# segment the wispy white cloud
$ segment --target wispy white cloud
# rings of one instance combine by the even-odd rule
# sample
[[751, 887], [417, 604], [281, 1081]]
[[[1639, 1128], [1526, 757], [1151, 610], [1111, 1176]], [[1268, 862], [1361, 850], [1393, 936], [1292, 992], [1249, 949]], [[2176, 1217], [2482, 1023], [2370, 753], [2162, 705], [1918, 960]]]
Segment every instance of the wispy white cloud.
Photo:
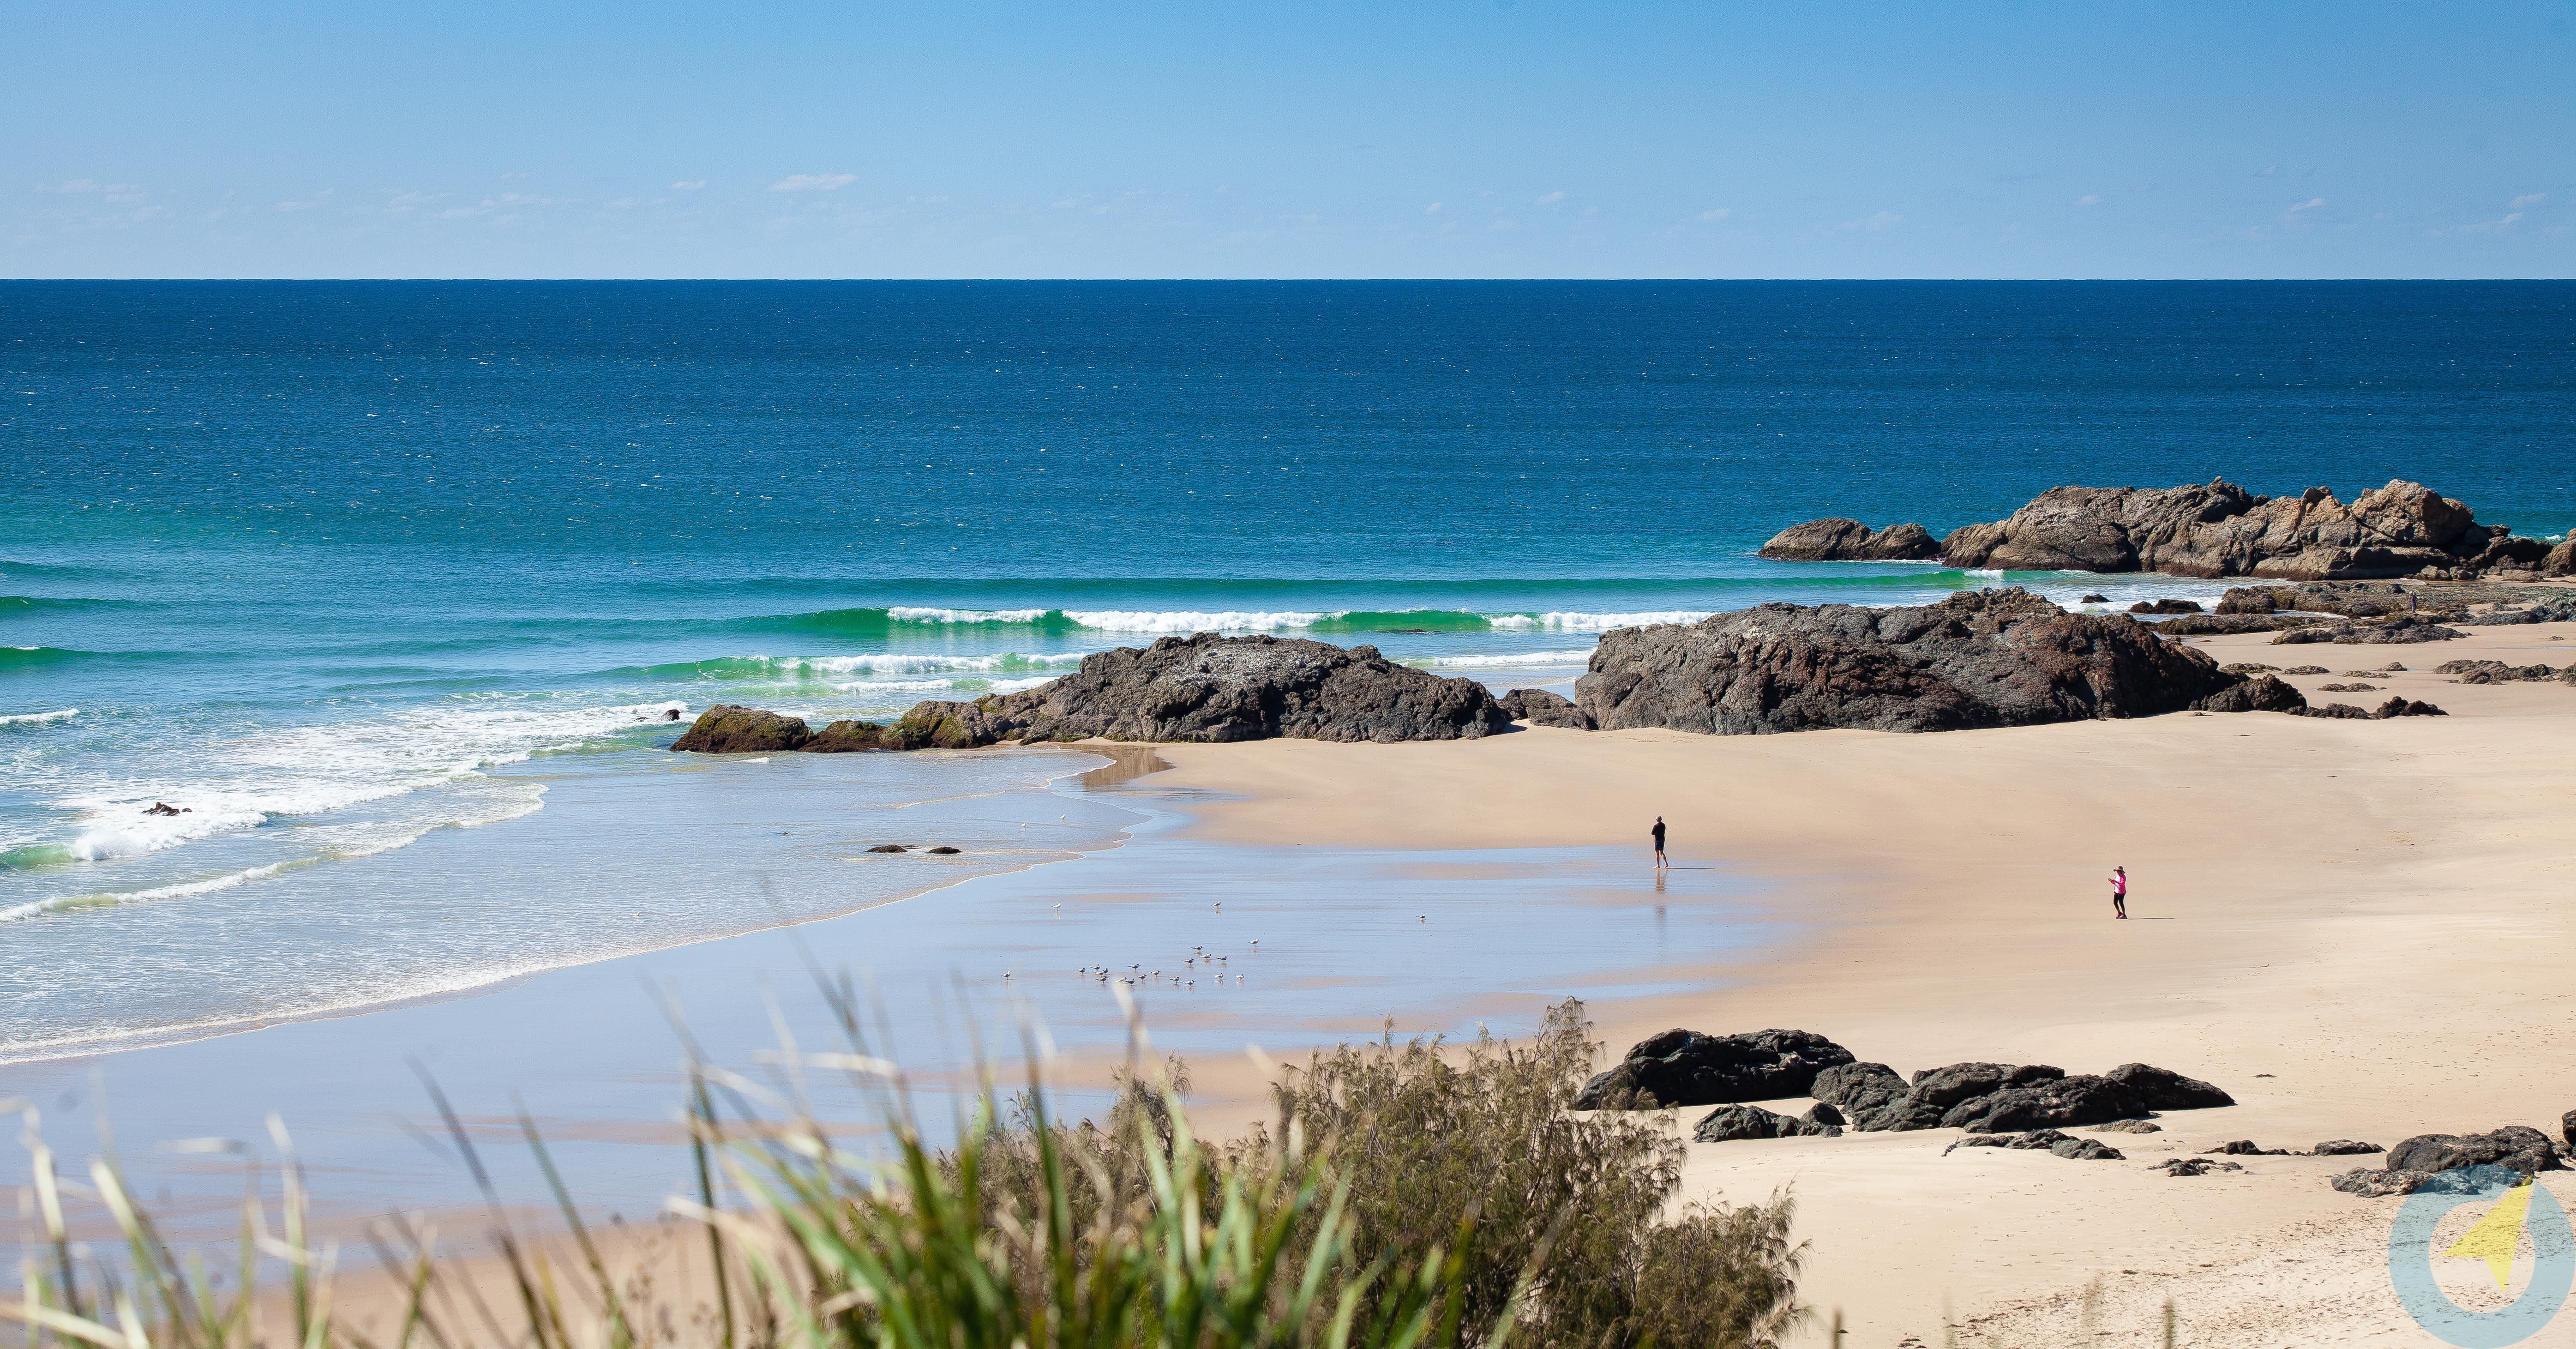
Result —
[[777, 192], [826, 191], [836, 190], [857, 181], [855, 175], [846, 173], [831, 173], [827, 174], [793, 174], [771, 184], [767, 190]]
[[1728, 219], [1732, 213], [1731, 208], [1718, 208], [1702, 212], [1697, 218], [1700, 223], [1717, 223]]
[[109, 201], [140, 201], [146, 193], [138, 185], [125, 183], [104, 183], [94, 179], [82, 178], [54, 184], [37, 184], [38, 192], [61, 194], [105, 194]]
[[1445, 203], [1441, 201], [1435, 201], [1425, 208], [1424, 214], [1429, 215], [1437, 214], [1443, 210]]
[[1563, 190], [1552, 191], [1537, 198], [1534, 204], [1547, 205], [1563, 201], [1567, 195]]
[[2547, 199], [2547, 193], [2532, 193], [2517, 196], [2510, 201], [2509, 210], [2520, 211], [2539, 204]]
[[325, 206], [336, 190], [326, 187], [309, 199], [298, 201], [282, 201], [276, 204], [275, 210], [288, 213], [314, 209]]
[[2090, 207], [2102, 205], [2105, 199], [2101, 195], [2088, 193], [2075, 200], [2073, 204], [2079, 207]]
[[1862, 219], [1843, 223], [1839, 228], [1847, 230], [1877, 231], [1886, 230], [1902, 223], [1903, 215], [1886, 211], [1881, 211]]
[[693, 191], [705, 189], [708, 180], [683, 180], [673, 182], [670, 186], [670, 190], [687, 191]]

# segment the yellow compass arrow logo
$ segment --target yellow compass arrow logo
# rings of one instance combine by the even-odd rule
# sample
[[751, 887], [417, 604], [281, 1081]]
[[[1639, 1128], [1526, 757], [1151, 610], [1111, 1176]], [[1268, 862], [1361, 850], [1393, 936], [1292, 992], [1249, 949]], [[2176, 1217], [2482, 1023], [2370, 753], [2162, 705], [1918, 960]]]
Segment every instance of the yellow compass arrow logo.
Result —
[[2518, 1239], [2523, 1229], [2532, 1193], [2532, 1183], [2528, 1182], [2508, 1192], [2444, 1253], [2447, 1257], [2479, 1259], [2486, 1263], [2500, 1292], [2507, 1287]]

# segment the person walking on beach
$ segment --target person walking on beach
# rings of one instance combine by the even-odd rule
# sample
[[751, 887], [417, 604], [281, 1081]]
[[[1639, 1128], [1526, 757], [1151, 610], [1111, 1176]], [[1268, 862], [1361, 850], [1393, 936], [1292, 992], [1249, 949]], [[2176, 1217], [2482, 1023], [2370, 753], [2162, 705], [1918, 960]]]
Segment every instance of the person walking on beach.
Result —
[[2109, 879], [2112, 887], [2112, 901], [2114, 905], [2116, 918], [2124, 920], [2128, 917], [2125, 908], [2125, 898], [2128, 887], [2128, 880], [2123, 866], [2116, 866]]
[[1657, 816], [1651, 831], [1652, 836], [1654, 865], [1658, 868], [1663, 868], [1669, 865], [1665, 850], [1667, 829], [1662, 817]]

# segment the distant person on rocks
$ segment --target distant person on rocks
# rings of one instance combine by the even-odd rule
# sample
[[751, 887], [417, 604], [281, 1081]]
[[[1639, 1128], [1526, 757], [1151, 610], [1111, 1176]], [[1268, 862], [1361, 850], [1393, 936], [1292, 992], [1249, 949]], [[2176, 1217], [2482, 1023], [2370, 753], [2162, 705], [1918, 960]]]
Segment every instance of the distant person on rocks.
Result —
[[[2125, 898], [2128, 888], [2128, 881], [2124, 867], [2116, 866], [2109, 879], [2112, 887], [2112, 900], [2115, 910], [2115, 917], [2124, 920], [2128, 918], [2125, 908]], [[1660, 828], [1658, 834], [1658, 845], [1660, 849]]]
[[1652, 828], [1653, 857], [1655, 866], [1659, 868], [1668, 867], [1669, 863], [1665, 852], [1667, 828], [1662, 818], [1658, 815]]

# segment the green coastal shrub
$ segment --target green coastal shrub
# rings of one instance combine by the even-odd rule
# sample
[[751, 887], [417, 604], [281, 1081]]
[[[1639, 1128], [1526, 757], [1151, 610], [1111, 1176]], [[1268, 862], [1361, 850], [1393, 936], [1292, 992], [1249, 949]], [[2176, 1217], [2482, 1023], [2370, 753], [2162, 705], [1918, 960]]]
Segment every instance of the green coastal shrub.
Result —
[[[1058, 1123], [1034, 1090], [995, 1110], [986, 1091], [950, 1150], [935, 1150], [895, 1111], [892, 1149], [855, 1155], [816, 1121], [717, 1108], [725, 1075], [709, 1071], [689, 1100], [699, 1195], [673, 1207], [702, 1226], [714, 1304], [674, 1319], [646, 1278], [618, 1270], [584, 1226], [532, 1126], [525, 1136], [564, 1213], [566, 1236], [536, 1244], [514, 1234], [496, 1199], [493, 1225], [511, 1296], [498, 1305], [432, 1240], [394, 1222], [377, 1252], [401, 1291], [401, 1316], [371, 1338], [334, 1315], [329, 1261], [306, 1236], [302, 1182], [289, 1157], [278, 1233], [254, 1210], [229, 1273], [177, 1257], [109, 1164], [94, 1165], [88, 1188], [127, 1238], [121, 1260], [83, 1260], [67, 1233], [54, 1161], [30, 1131], [45, 1238], [19, 1299], [0, 1302], [27, 1342], [218, 1349], [265, 1345], [399, 1349], [432, 1346], [870, 1346], [874, 1349], [1357, 1349], [1461, 1349], [1465, 1346], [1769, 1346], [1797, 1316], [1788, 1202], [1671, 1210], [1683, 1147], [1652, 1122], [1623, 1114], [1575, 1116], [1568, 1106], [1594, 1054], [1578, 1003], [1566, 1003], [1528, 1045], [1385, 1040], [1318, 1053], [1275, 1085], [1277, 1123], [1222, 1146], [1196, 1139], [1179, 1104], [1187, 1076], [1176, 1062], [1152, 1085], [1131, 1075], [1101, 1122]], [[853, 1054], [804, 1056], [808, 1065], [882, 1071], [853, 1040]], [[451, 1132], [479, 1183], [485, 1172], [463, 1127]]]

